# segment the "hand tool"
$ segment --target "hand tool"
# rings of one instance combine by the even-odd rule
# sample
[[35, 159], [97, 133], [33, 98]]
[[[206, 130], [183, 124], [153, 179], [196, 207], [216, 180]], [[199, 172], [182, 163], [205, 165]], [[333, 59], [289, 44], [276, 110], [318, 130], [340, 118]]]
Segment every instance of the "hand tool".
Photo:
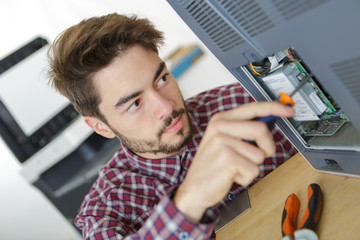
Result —
[[315, 183], [313, 183], [308, 186], [308, 204], [304, 215], [298, 229], [296, 225], [300, 203], [300, 202], [296, 195], [293, 192], [286, 200], [285, 205], [283, 210], [281, 228], [282, 233], [283, 237], [288, 236], [296, 240], [296, 231], [304, 229], [310, 230], [314, 233], [309, 235], [316, 235], [315, 231], [319, 221], [322, 212], [323, 206], [323, 198], [320, 186]]
[[[277, 99], [277, 101], [283, 104], [291, 106], [294, 106], [295, 104], [292, 98], [308, 81], [314, 75], [310, 74], [309, 75], [305, 77], [289, 95], [285, 93], [281, 92], [280, 93]], [[267, 126], [270, 131], [273, 129], [275, 122], [275, 121], [280, 117], [271, 115], [269, 116], [259, 118], [255, 118], [254, 120], [266, 123]], [[245, 141], [252, 144], [252, 145], [257, 146], [256, 142], [255, 141], [247, 140]]]
[[[304, 78], [290, 94], [288, 94], [281, 92], [277, 99], [277, 101], [286, 105], [292, 106], [296, 105], [295, 104], [292, 98], [312, 77], [314, 75], [310, 74]], [[272, 129], [273, 127], [273, 123], [280, 117], [276, 116], [266, 116], [268, 117], [263, 117], [256, 120], [266, 123], [268, 125], [269, 129]]]

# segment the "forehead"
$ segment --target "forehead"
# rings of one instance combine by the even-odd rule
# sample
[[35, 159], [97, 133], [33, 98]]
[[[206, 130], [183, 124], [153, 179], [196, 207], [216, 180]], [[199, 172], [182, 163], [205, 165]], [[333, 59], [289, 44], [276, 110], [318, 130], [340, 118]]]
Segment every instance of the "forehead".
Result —
[[120, 96], [136, 91], [140, 91], [149, 84], [152, 84], [154, 75], [157, 70], [159, 65], [162, 61], [155, 52], [137, 45], [134, 45], [128, 49], [125, 53], [117, 57], [107, 66], [94, 75], [93, 80], [95, 87], [98, 91], [101, 101], [100, 108], [104, 101], [107, 105], [115, 102]]

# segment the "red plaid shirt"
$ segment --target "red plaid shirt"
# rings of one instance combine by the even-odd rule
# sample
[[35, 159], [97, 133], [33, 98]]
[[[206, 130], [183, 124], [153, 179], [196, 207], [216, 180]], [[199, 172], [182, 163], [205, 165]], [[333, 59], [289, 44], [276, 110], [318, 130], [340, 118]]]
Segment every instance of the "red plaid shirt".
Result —
[[[177, 187], [183, 180], [191, 164], [211, 116], [218, 112], [228, 110], [247, 103], [254, 101], [250, 96], [239, 84], [235, 83], [230, 85], [217, 88], [200, 94], [186, 101], [190, 119], [193, 123], [194, 133], [193, 138], [180, 154], [173, 157], [162, 159], [145, 159], [134, 154], [125, 147], [121, 146], [110, 161], [101, 168], [98, 178], [83, 201], [80, 211], [75, 220], [76, 226], [83, 230], [83, 239], [201, 239], [214, 238], [213, 228], [218, 217], [218, 212], [216, 206], [207, 210], [199, 224], [194, 224], [178, 211], [171, 199]], [[280, 131], [274, 129], [273, 133], [276, 144], [276, 153], [272, 158], [267, 158], [260, 167], [260, 175], [254, 183], [277, 167], [294, 154], [296, 150]], [[227, 198], [218, 205], [223, 205], [245, 189], [240, 186], [234, 184]]]

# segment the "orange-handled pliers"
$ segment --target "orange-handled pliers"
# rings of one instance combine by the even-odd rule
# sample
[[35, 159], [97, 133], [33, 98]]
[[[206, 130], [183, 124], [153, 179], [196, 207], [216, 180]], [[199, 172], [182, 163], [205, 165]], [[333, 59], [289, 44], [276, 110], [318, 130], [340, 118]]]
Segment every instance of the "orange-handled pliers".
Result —
[[317, 239], [316, 228], [320, 219], [323, 207], [323, 198], [320, 186], [315, 183], [308, 185], [308, 204], [304, 215], [300, 224], [297, 229], [297, 221], [298, 213], [300, 205], [300, 201], [294, 193], [293, 193], [287, 197], [283, 211], [281, 228], [284, 239]]

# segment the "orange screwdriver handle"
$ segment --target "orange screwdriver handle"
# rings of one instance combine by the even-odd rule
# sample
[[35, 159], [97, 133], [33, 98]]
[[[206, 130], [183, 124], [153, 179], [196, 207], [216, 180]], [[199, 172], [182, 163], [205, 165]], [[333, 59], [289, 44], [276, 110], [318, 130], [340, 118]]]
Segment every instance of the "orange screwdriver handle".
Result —
[[300, 201], [294, 193], [291, 193], [286, 200], [285, 205], [282, 216], [282, 223], [281, 228], [283, 237], [288, 235], [294, 238], [294, 233], [297, 227], [297, 218], [300, 205]]
[[277, 102], [279, 102], [286, 105], [293, 106], [295, 105], [295, 103], [291, 97], [288, 94], [281, 92], [280, 93], [277, 100], [279, 101]]
[[315, 232], [317, 226], [320, 219], [323, 207], [323, 197], [320, 186], [318, 184], [314, 183], [308, 186], [308, 204], [303, 218], [299, 226], [299, 230], [304, 228], [313, 230]]

